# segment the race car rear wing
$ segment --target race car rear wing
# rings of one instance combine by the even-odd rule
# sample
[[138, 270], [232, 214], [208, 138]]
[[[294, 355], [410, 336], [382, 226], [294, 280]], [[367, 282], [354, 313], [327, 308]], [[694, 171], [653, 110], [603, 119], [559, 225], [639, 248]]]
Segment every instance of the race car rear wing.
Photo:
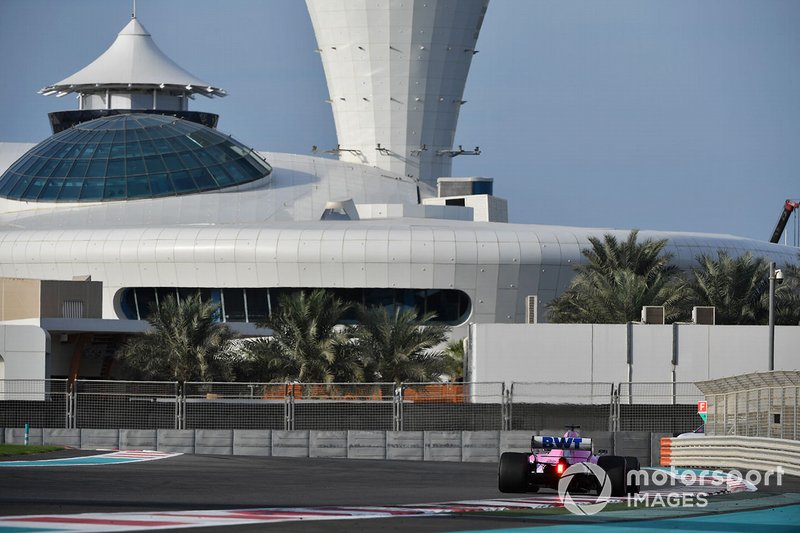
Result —
[[531, 449], [541, 449], [550, 450], [554, 449], [573, 450], [581, 450], [592, 451], [592, 442], [590, 438], [574, 437], [539, 436], [533, 436], [531, 442]]

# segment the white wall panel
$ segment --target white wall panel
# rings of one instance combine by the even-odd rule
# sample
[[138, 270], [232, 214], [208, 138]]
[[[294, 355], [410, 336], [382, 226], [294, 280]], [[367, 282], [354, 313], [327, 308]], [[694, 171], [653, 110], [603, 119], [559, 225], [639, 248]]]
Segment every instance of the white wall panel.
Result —
[[709, 375], [710, 379], [754, 372], [762, 371], [767, 368], [768, 354], [768, 328], [756, 326], [741, 327], [731, 326], [716, 326], [710, 330], [709, 341], [710, 346]]
[[299, 281], [298, 285], [301, 287], [319, 287], [324, 285], [322, 278], [320, 265], [319, 262], [302, 262], [297, 264], [297, 268], [299, 273]]
[[389, 245], [387, 240], [371, 239], [365, 242], [365, 254], [364, 259], [366, 263], [387, 263], [388, 259], [388, 247]]
[[215, 241], [214, 248], [214, 256], [216, 262], [225, 263], [235, 263], [235, 249], [236, 241], [232, 239], [218, 239]]
[[279, 262], [281, 263], [277, 263], [278, 271], [278, 281], [277, 286], [288, 287], [299, 287], [301, 282], [297, 263]]
[[179, 278], [177, 276], [175, 265], [174, 263], [156, 263], [157, 272], [157, 276], [160, 284], [164, 286], [178, 286], [178, 282]]
[[255, 263], [237, 262], [233, 265], [235, 268], [235, 284], [230, 280], [224, 280], [218, 285], [221, 287], [229, 287], [233, 286], [246, 287], [258, 287], [258, 277], [256, 273], [256, 268]]
[[237, 265], [232, 262], [217, 262], [215, 265], [215, 273], [214, 278], [209, 284], [200, 284], [200, 286], [213, 288], [214, 287], [229, 287], [248, 286], [241, 282], [237, 277]]
[[366, 269], [366, 265], [363, 263], [343, 263], [344, 284], [348, 287], [361, 287], [370, 286], [367, 284]]
[[646, 382], [650, 381], [657, 382], [671, 380], [672, 364], [671, 366], [672, 354], [673, 334], [671, 325], [634, 325], [632, 342], [634, 369], [632, 378], [636, 381]]
[[687, 325], [678, 328], [678, 364], [676, 368], [676, 381], [689, 381], [710, 379], [709, 372], [709, 339], [711, 326], [699, 325]]
[[279, 285], [278, 264], [271, 261], [269, 262], [257, 262], [255, 265], [255, 269], [258, 286], [263, 287], [275, 287]]
[[412, 287], [411, 276], [412, 265], [406, 262], [390, 262], [388, 265], [388, 275], [389, 287], [405, 288]]
[[388, 265], [384, 262], [382, 263], [365, 263], [364, 267], [365, 269], [365, 285], [368, 287], [390, 287], [392, 286], [389, 279], [388, 270]]

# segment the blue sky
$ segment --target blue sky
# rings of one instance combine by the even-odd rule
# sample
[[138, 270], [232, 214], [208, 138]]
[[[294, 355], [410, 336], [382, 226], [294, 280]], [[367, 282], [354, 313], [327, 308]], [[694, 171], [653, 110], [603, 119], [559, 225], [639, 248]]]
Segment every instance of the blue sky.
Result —
[[[481, 147], [482, 155], [456, 157], [452, 174], [494, 177], [496, 195], [508, 198], [511, 222], [727, 233], [763, 240], [769, 239], [785, 198], [800, 197], [800, 1], [791, 0], [491, 0], [467, 83], [455, 144]], [[305, 3], [299, 0], [137, 0], [138, 17], [167, 55], [193, 74], [229, 91], [228, 98], [195, 101], [192, 109], [220, 113], [219, 129], [260, 150], [309, 154], [311, 146], [332, 147], [337, 143], [323, 72]], [[49, 135], [47, 111], [78, 108], [75, 98], [40, 97], [36, 91], [79, 70], [105, 50], [130, 18], [130, 0], [0, 0], [0, 142], [38, 142]]]

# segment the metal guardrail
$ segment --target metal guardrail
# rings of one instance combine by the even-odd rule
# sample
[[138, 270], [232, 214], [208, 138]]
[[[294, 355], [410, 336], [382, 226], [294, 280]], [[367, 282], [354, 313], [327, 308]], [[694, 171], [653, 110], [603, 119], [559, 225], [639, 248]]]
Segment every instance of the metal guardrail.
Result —
[[771, 471], [781, 467], [786, 474], [800, 475], [800, 441], [774, 438], [735, 436], [709, 436], [705, 437], [677, 438], [665, 438], [661, 440], [661, 466], [748, 469], [763, 471]]

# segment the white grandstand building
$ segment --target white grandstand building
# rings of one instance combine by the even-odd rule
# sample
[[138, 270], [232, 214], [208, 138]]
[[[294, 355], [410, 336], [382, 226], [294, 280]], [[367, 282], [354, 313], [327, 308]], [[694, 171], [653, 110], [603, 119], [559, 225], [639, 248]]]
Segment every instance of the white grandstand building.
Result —
[[[624, 238], [630, 230], [508, 224], [506, 202], [493, 196], [491, 178], [450, 176], [453, 157], [480, 151], [452, 146], [466, 79], [488, 0], [408, 0], [401, 3], [370, 0], [354, 3], [308, 0], [336, 123], [339, 159], [256, 151], [215, 130], [217, 116], [187, 109], [192, 95], [225, 96], [225, 92], [183, 70], [160, 51], [139, 20], [133, 17], [107, 51], [81, 71], [42, 90], [44, 94], [77, 93], [80, 109], [50, 114], [55, 134], [37, 145], [0, 142], [0, 379], [37, 379], [56, 376], [110, 376], [109, 356], [118, 335], [144, 330], [148, 306], [166, 295], [199, 290], [222, 306], [221, 318], [245, 334], [258, 334], [253, 324], [272, 311], [285, 291], [317, 287], [333, 289], [344, 298], [369, 304], [432, 310], [462, 338], [468, 323], [521, 323], [546, 320], [545, 305], [568, 286], [589, 237], [611, 232]], [[797, 249], [728, 235], [640, 231], [641, 238], [664, 238], [679, 267], [688, 268], [699, 254], [727, 250], [737, 254], [750, 251], [781, 263], [794, 259]]]

